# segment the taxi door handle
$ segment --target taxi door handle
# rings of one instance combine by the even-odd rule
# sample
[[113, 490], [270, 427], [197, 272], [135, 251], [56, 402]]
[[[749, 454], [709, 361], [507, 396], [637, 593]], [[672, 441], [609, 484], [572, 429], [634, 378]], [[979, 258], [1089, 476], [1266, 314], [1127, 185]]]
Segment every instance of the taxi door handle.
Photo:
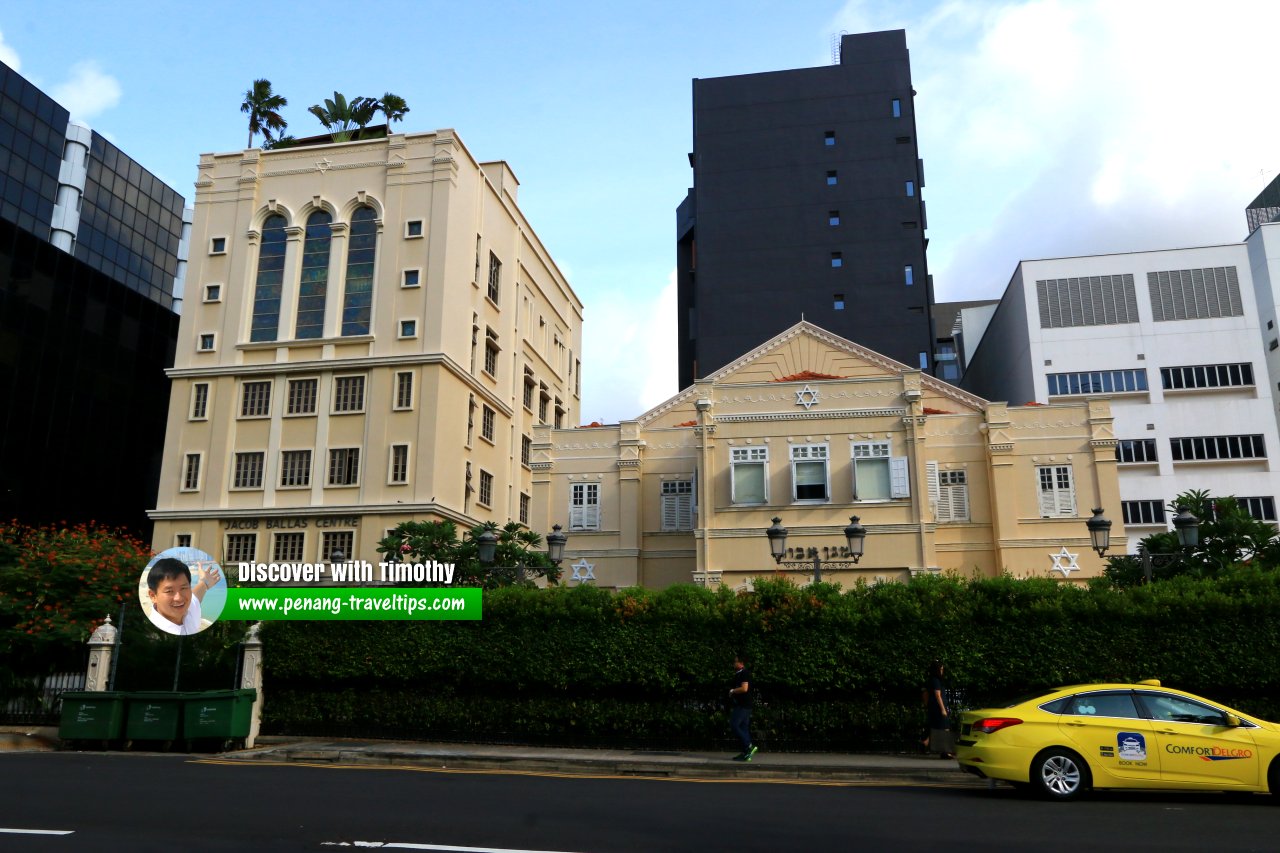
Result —
[[1170, 729], [1161, 729], [1157, 731], [1161, 734], [1176, 736], [1180, 734], [1178, 731]]
[[1065, 725], [1073, 727], [1087, 727], [1089, 724], [1085, 722], [1066, 722]]

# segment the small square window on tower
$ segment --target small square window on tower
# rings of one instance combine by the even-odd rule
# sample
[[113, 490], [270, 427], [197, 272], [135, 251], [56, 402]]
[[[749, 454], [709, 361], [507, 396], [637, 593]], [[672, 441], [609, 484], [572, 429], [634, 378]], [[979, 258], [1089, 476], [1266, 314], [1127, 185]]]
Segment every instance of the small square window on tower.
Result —
[[845, 299], [843, 293], [835, 293], [833, 300], [833, 306], [834, 310], [845, 310]]
[[829, 170], [826, 174], [826, 182], [828, 186], [834, 186], [838, 184], [838, 172], [835, 170]]
[[406, 220], [405, 233], [405, 238], [419, 238], [423, 237], [424, 231], [423, 221], [420, 219]]
[[836, 226], [840, 225], [841, 219], [839, 210], [829, 210], [828, 220], [829, 226]]
[[826, 131], [824, 135], [824, 145], [828, 147], [834, 146], [836, 141], [836, 135], [834, 131]]
[[416, 269], [407, 269], [403, 270], [402, 279], [402, 287], [407, 288], [415, 288], [420, 286], [420, 280], [421, 270]]
[[830, 264], [832, 268], [839, 268], [843, 266], [842, 252], [831, 252]]
[[227, 237], [212, 237], [210, 240], [210, 245], [209, 254], [214, 255], [226, 254]]

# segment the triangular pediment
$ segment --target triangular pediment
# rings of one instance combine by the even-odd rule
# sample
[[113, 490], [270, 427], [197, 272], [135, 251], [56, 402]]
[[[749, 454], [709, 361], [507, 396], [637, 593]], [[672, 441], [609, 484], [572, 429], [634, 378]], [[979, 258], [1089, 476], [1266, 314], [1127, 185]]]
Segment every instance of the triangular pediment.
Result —
[[702, 386], [757, 385], [764, 383], [802, 383], [841, 380], [873, 380], [879, 378], [896, 378], [911, 374], [913, 384], [918, 383], [923, 405], [935, 412], [965, 414], [984, 411], [986, 401], [904, 364], [825, 330], [807, 321], [802, 321], [637, 418], [645, 425], [684, 426], [697, 419], [696, 404]]

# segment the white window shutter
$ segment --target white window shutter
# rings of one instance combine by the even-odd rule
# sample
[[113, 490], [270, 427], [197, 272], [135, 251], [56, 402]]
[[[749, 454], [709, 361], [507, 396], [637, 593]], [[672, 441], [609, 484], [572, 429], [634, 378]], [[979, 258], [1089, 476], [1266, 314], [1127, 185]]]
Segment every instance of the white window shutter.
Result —
[[926, 464], [929, 503], [934, 513], [935, 521], [942, 521], [943, 506], [941, 500], [938, 472], [938, 462], [929, 460]]
[[583, 507], [577, 506], [571, 506], [569, 513], [569, 524], [570, 530], [584, 530], [584, 516]]
[[893, 457], [890, 461], [891, 498], [906, 498], [910, 496], [908, 469], [908, 460], [904, 457]]
[[698, 492], [699, 472], [695, 466], [692, 477], [690, 514], [691, 516], [691, 527], [696, 526], [698, 510]]
[[1076, 515], [1074, 491], [1074, 482], [1072, 477], [1070, 468], [1064, 468], [1067, 474], [1068, 484], [1067, 489], [1059, 488], [1056, 493], [1057, 501], [1057, 515], [1070, 517]]
[[967, 495], [967, 484], [954, 484], [949, 486], [945, 501], [950, 521], [957, 521], [968, 520], [969, 514]]

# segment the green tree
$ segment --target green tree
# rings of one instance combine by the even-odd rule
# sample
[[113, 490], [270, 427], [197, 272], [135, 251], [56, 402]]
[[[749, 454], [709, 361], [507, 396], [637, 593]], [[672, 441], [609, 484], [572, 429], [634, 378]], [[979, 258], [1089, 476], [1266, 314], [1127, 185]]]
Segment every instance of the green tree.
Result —
[[48, 673], [67, 666], [81, 665], [85, 644], [91, 632], [109, 615], [115, 616], [122, 601], [137, 600], [137, 584], [152, 553], [146, 544], [124, 532], [91, 525], [30, 527], [14, 521], [0, 526], [0, 648], [5, 648], [2, 667], [27, 675]]
[[[1245, 507], [1233, 496], [1214, 497], [1204, 490], [1192, 490], [1179, 495], [1168, 506], [1174, 514], [1183, 506], [1199, 519], [1198, 544], [1190, 549], [1181, 549], [1176, 532], [1164, 531], [1142, 538], [1141, 543], [1149, 553], [1157, 555], [1180, 554], [1180, 559], [1155, 557], [1152, 568], [1152, 581], [1185, 575], [1206, 578], [1218, 577], [1247, 565], [1266, 570], [1280, 566], [1280, 539], [1273, 524], [1253, 518]], [[1134, 555], [1118, 555], [1108, 558], [1104, 573], [1105, 583], [1123, 587], [1140, 585], [1145, 580], [1142, 558]]]
[[344, 142], [356, 137], [374, 117], [378, 110], [378, 102], [374, 98], [356, 97], [348, 101], [344, 95], [335, 91], [332, 99], [325, 99], [323, 105], [313, 105], [307, 109], [329, 131], [334, 142]]
[[287, 105], [287, 99], [274, 93], [270, 81], [265, 79], [257, 79], [246, 93], [241, 108], [243, 112], [249, 114], [249, 138], [248, 147], [253, 147], [253, 137], [260, 132], [269, 146], [273, 138], [271, 134], [282, 131], [288, 126], [286, 121], [278, 111]]
[[391, 131], [392, 122], [402, 121], [410, 109], [403, 98], [387, 91], [377, 103], [377, 110], [383, 113], [386, 118], [388, 135]]
[[[448, 521], [403, 522], [386, 538], [381, 541], [377, 550], [391, 560], [403, 563], [426, 563], [432, 561], [454, 564], [455, 570], [453, 585], [489, 589], [520, 584], [531, 585], [535, 578], [545, 578], [552, 584], [559, 578], [559, 571], [542, 551], [542, 536], [513, 520], [500, 529], [493, 522], [474, 527], [460, 540], [456, 524]], [[477, 539], [487, 530], [493, 531], [498, 537], [493, 564], [489, 566], [479, 563]]]

